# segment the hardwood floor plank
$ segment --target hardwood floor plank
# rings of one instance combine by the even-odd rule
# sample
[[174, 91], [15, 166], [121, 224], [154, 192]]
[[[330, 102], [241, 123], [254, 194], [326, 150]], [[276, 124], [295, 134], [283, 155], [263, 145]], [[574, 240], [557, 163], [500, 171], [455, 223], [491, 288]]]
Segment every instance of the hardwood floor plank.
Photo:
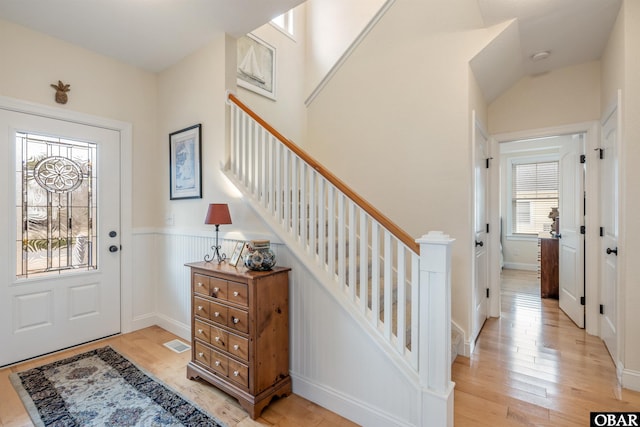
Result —
[[488, 319], [478, 338], [474, 353], [470, 358], [458, 357], [452, 366], [452, 380], [456, 383], [454, 403], [456, 426], [490, 425], [495, 426], [588, 426], [590, 411], [637, 411], [640, 407], [640, 393], [619, 388], [613, 363], [602, 341], [580, 329], [559, 309], [557, 300], [540, 298], [536, 273], [504, 270], [502, 280], [502, 312], [500, 318]]
[[231, 427], [276, 426], [280, 427], [295, 426], [330, 426], [351, 427], [355, 424], [295, 394], [273, 401], [264, 411], [260, 419], [252, 420], [235, 399], [206, 383], [187, 379], [186, 374], [186, 366], [190, 358], [190, 352], [176, 353], [164, 346], [163, 343], [179, 338], [158, 326], [154, 326], [127, 334], [117, 336], [80, 346], [9, 367], [0, 369], [0, 427], [27, 427], [33, 425], [22, 403], [9, 380], [9, 375], [14, 372], [19, 372], [106, 345], [110, 346], [132, 361], [143, 370], [159, 379], [171, 388], [193, 402]]

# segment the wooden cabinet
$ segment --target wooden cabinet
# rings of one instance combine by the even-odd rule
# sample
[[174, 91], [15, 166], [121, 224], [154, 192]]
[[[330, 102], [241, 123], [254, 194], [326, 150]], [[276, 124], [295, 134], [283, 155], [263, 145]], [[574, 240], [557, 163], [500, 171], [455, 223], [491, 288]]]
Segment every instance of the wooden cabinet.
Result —
[[266, 272], [256, 272], [217, 263], [195, 262], [186, 265], [191, 268], [192, 304], [191, 326], [192, 330], [192, 357], [187, 367], [187, 377], [191, 379], [200, 378], [235, 397], [253, 419], [257, 418], [273, 397], [291, 394], [291, 380], [289, 374], [289, 355], [288, 268], [278, 267]]
[[541, 298], [558, 298], [559, 294], [559, 260], [558, 239], [554, 237], [539, 237], [538, 242], [538, 247], [539, 273], [541, 292]]

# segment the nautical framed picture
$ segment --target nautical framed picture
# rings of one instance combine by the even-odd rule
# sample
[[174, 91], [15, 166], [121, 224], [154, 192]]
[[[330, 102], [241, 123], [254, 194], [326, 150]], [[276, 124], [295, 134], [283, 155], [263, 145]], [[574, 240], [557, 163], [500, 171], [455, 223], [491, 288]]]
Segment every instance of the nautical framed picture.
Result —
[[237, 59], [238, 63], [237, 72], [237, 82], [238, 86], [245, 88], [268, 98], [276, 100], [276, 49], [272, 46], [252, 34], [240, 37], [237, 41]]
[[201, 183], [202, 179], [201, 168], [201, 123], [169, 134], [170, 148], [170, 200], [181, 199], [202, 198], [202, 187]]

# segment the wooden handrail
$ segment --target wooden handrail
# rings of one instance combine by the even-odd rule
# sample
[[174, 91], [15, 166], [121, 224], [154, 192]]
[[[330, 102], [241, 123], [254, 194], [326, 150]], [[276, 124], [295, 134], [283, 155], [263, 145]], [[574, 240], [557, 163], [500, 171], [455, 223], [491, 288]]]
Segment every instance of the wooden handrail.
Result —
[[420, 247], [410, 235], [379, 211], [333, 174], [297, 145], [285, 137], [254, 112], [233, 94], [229, 93], [228, 98], [287, 147], [308, 164], [344, 194], [352, 200], [360, 207], [410, 249], [418, 255], [420, 252]]

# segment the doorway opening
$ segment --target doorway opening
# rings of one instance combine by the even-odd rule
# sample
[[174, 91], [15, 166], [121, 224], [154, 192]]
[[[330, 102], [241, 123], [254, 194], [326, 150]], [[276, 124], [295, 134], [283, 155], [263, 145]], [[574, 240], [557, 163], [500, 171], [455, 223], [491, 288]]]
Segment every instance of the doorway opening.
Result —
[[[585, 251], [583, 234], [585, 222], [585, 132], [576, 132], [543, 137], [512, 140], [499, 144], [500, 162], [500, 246], [500, 294], [510, 296], [505, 301], [518, 302], [517, 307], [535, 306], [538, 310], [541, 303], [557, 304], [578, 327], [584, 328], [585, 322], [584, 298], [585, 294]], [[501, 312], [509, 312], [513, 307], [502, 307]]]

